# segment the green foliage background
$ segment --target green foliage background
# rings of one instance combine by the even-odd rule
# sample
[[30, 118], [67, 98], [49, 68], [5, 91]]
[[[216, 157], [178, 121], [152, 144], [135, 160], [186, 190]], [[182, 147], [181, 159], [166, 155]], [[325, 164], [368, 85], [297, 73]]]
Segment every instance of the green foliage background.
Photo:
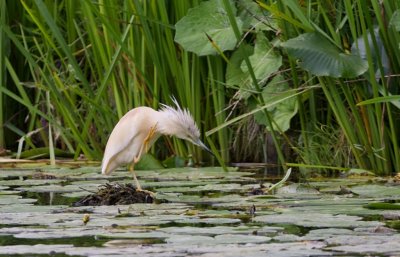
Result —
[[[285, 167], [296, 161], [305, 167], [337, 166], [365, 168], [380, 174], [387, 174], [400, 170], [400, 157], [398, 152], [399, 110], [398, 84], [400, 43], [399, 30], [399, 3], [394, 0], [380, 2], [359, 0], [325, 1], [247, 1], [241, 0], [177, 1], [55, 1], [38, 0], [34, 1], [0, 1], [0, 106], [0, 148], [9, 148], [19, 153], [31, 149], [42, 149], [53, 158], [66, 153], [78, 158], [81, 154], [90, 159], [100, 159], [109, 134], [117, 120], [129, 109], [143, 104], [157, 109], [160, 102], [169, 104], [171, 95], [191, 111], [206, 138], [203, 139], [226, 161], [262, 161], [276, 154], [276, 162]], [[153, 151], [160, 158], [165, 158], [173, 153], [183, 156], [193, 153], [196, 161], [209, 159], [196, 148], [174, 139], [164, 138]]]

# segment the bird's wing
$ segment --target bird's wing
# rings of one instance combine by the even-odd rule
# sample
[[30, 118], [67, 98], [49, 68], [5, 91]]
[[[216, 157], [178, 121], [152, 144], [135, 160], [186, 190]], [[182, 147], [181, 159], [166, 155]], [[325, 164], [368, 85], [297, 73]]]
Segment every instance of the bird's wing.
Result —
[[[130, 111], [124, 115], [116, 125], [113, 130], [108, 140], [104, 154], [102, 164], [102, 174], [109, 174], [115, 169], [122, 164], [121, 160], [117, 160], [118, 155], [128, 148], [135, 138], [139, 133], [138, 125], [140, 122], [138, 114], [140, 110], [136, 108]], [[126, 163], [131, 160], [125, 160]]]

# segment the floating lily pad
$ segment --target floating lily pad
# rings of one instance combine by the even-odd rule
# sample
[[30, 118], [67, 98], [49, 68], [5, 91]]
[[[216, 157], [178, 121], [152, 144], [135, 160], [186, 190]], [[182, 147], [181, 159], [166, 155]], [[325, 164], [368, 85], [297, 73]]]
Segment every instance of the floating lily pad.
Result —
[[185, 195], [178, 193], [161, 193], [157, 195], [157, 199], [164, 200], [166, 200], [170, 202], [177, 202], [195, 204], [193, 203], [206, 204], [213, 204], [222, 203], [226, 202], [227, 203], [240, 202], [246, 197], [238, 195], [232, 194], [226, 195], [222, 195], [219, 197], [211, 197], [205, 196], [203, 197], [199, 195]]
[[[318, 198], [306, 199], [281, 199], [281, 201], [274, 201], [274, 204], [282, 211], [294, 213], [301, 212], [305, 212], [329, 214], [335, 215], [340, 214], [344, 214], [358, 216], [364, 216], [377, 214], [380, 213], [374, 210], [366, 209], [363, 206], [369, 202], [369, 201], [365, 199], [355, 198], [350, 198], [339, 196], [324, 195]], [[262, 201], [260, 200], [255, 203], [256, 205]]]
[[315, 195], [316, 194], [320, 194], [320, 192], [314, 188], [309, 186], [307, 186], [300, 184], [290, 184], [292, 185], [285, 186], [278, 189], [277, 188], [276, 194], [277, 196], [284, 195], [290, 195], [294, 194], [297, 196], [301, 194], [311, 194]]
[[[180, 188], [192, 187], [210, 184], [216, 184], [220, 182], [218, 181], [206, 180], [176, 180], [158, 181], [140, 180], [140, 183], [143, 188], [154, 188], [161, 189], [158, 191], [162, 191], [161, 188], [175, 188], [173, 187]], [[126, 180], [118, 180], [114, 182], [121, 183], [133, 183], [133, 179], [128, 179]]]
[[42, 228], [40, 227], [36, 228], [24, 227], [4, 228], [0, 229], [0, 234], [5, 235], [14, 235], [15, 238], [34, 239], [44, 239], [67, 238], [76, 238], [88, 236], [96, 236], [101, 233], [107, 233], [106, 229], [96, 228], [90, 228], [83, 226], [78, 227], [70, 228], [63, 228], [60, 234], [60, 228]]
[[166, 240], [167, 243], [180, 244], [185, 245], [212, 244], [213, 244], [214, 240], [214, 238], [210, 236], [198, 235], [176, 235], [173, 237], [171, 237]]
[[0, 184], [4, 186], [21, 186], [25, 187], [30, 186], [36, 186], [43, 185], [56, 184], [60, 183], [64, 180], [53, 179], [49, 180], [38, 180], [28, 179], [26, 180], [0, 180]]
[[[63, 205], [43, 205], [42, 197], [66, 195], [72, 197], [97, 191], [99, 185], [121, 181], [132, 184], [131, 174], [122, 168], [107, 176], [100, 175], [99, 167], [69, 169], [43, 167], [40, 172], [54, 175], [58, 179], [31, 179], [36, 169], [24, 170], [24, 176], [12, 176], [0, 181], [0, 189], [7, 194], [0, 193], [0, 238], [4, 244], [19, 242], [20, 246], [0, 245], [0, 255], [47, 255], [51, 254], [89, 256], [206, 256], [319, 256], [342, 255], [376, 255], [385, 256], [394, 255], [398, 249], [393, 244], [399, 241], [398, 225], [399, 211], [363, 208], [375, 202], [390, 202], [397, 206], [398, 187], [381, 184], [373, 184], [365, 178], [347, 179], [331, 179], [327, 181], [312, 181], [306, 186], [302, 184], [291, 184], [280, 189], [274, 195], [248, 195], [249, 190], [260, 186], [252, 173], [242, 173], [233, 169], [226, 173], [220, 168], [191, 168], [187, 169], [145, 170], [137, 172], [141, 185], [155, 191], [160, 200], [166, 199], [169, 203], [74, 207]], [[359, 194], [336, 195], [341, 186]], [[31, 247], [41, 242], [43, 247]], [[96, 241], [85, 242], [88, 237]], [[392, 247], [387, 250], [378, 247]]]
[[309, 213], [302, 212], [300, 213], [285, 213], [274, 215], [256, 216], [253, 220], [258, 222], [262, 222], [274, 224], [293, 224], [298, 226], [320, 228], [328, 227], [343, 228], [368, 227], [383, 225], [383, 223], [375, 221], [364, 221], [359, 217], [355, 216], [341, 215], [336, 215], [316, 213]]
[[240, 219], [230, 218], [207, 218], [189, 217], [180, 217], [182, 218], [177, 220], [174, 222], [185, 224], [212, 224], [216, 225], [229, 224], [237, 224], [241, 222], [241, 220]]
[[142, 174], [143, 177], [150, 178], [155, 178], [159, 180], [184, 180], [207, 179], [212, 179], [219, 178], [217, 179], [230, 178], [239, 178], [252, 175], [254, 173], [248, 172], [242, 172], [234, 171], [234, 169], [231, 169], [227, 172], [221, 168], [217, 167], [209, 168], [180, 168], [168, 169], [153, 171], [142, 171], [138, 172], [138, 175]]
[[241, 228], [239, 227], [223, 226], [205, 227], [204, 228], [200, 227], [185, 226], [181, 227], [169, 227], [157, 229], [159, 230], [168, 233], [172, 234], [187, 235], [187, 234], [192, 235], [203, 235], [212, 236], [220, 234], [241, 234], [246, 233], [246, 234], [252, 231], [254, 231], [254, 228], [248, 227], [243, 227]]
[[31, 176], [32, 174], [36, 172], [36, 169], [1, 169], [0, 176], [0, 178], [23, 177]]
[[275, 237], [274, 235], [273, 240], [281, 242], [294, 242], [301, 241], [303, 237], [292, 234], [281, 234], [276, 236]]
[[221, 234], [223, 235], [218, 235], [214, 237], [216, 245], [217, 244], [237, 244], [256, 243], [265, 243], [271, 240], [271, 238], [269, 237], [263, 236], [249, 235], [245, 235], [225, 234]]
[[16, 245], [4, 246], [0, 246], [0, 254], [5, 254], [9, 255], [16, 254], [22, 255], [43, 254], [49, 254], [51, 253], [55, 254], [60, 253], [65, 253], [68, 249], [73, 248], [73, 245], [57, 245], [51, 244], [47, 245], [41, 244], [37, 244], [39, 245]]
[[160, 192], [190, 193], [197, 193], [206, 191], [207, 192], [211, 191], [218, 192], [236, 192], [236, 193], [241, 191], [244, 192], [248, 190], [247, 188], [243, 188], [240, 184], [218, 184], [216, 182], [212, 183], [208, 183], [204, 185], [194, 186], [196, 187], [185, 187], [181, 186], [165, 188], [158, 188], [157, 191]]
[[15, 194], [19, 194], [20, 192], [21, 191], [11, 190], [3, 190], [5, 191], [0, 191], [0, 195], [6, 195]]
[[374, 203], [369, 203], [363, 207], [370, 209], [388, 210], [400, 210], [400, 204], [389, 203], [373, 202]]
[[10, 205], [0, 205], [0, 214], [5, 213], [9, 215], [13, 215], [15, 213], [26, 213], [24, 212], [33, 213], [47, 213], [58, 212], [66, 207], [67, 206], [59, 206], [61, 205], [56, 206], [44, 205], [46, 206], [32, 205], [32, 203], [36, 203], [37, 199], [33, 199], [33, 200], [28, 201], [28, 203], [20, 203], [17, 201]]
[[131, 248], [137, 246], [139, 247], [143, 245], [149, 245], [162, 243], [165, 242], [161, 239], [155, 238], [138, 238], [140, 239], [134, 238], [136, 239], [123, 239], [109, 240], [105, 243], [103, 245], [104, 247], [117, 248]]
[[0, 195], [0, 205], [20, 204], [27, 203], [34, 203], [38, 200], [36, 199], [31, 199], [27, 198], [25, 199], [20, 196], [16, 195], [7, 195], [4, 194]]
[[400, 199], [400, 187], [393, 187], [381, 185], [372, 184], [370, 185], [362, 185], [356, 186], [351, 188], [352, 191], [360, 195], [360, 196], [369, 197], [379, 198], [380, 197], [388, 197], [398, 199]]
[[43, 185], [28, 187], [21, 187], [17, 188], [18, 190], [26, 192], [52, 192], [56, 193], [73, 192], [77, 190], [80, 191], [81, 189], [77, 186], [73, 186], [69, 185], [65, 186], [56, 184], [54, 185]]
[[384, 253], [389, 255], [393, 254], [397, 255], [400, 251], [400, 235], [395, 235], [384, 236], [380, 235], [372, 236], [365, 237], [367, 236], [343, 235], [339, 235], [333, 238], [327, 239], [327, 243], [331, 245], [337, 245], [332, 247], [328, 247], [328, 249], [338, 251], [349, 253], [372, 253], [370, 252], [379, 253]]
[[167, 238], [171, 236], [171, 234], [164, 233], [159, 231], [149, 231], [151, 232], [143, 231], [139, 232], [128, 232], [116, 233], [112, 233], [98, 234], [97, 237], [100, 238], [119, 238], [123, 239], [124, 238], [135, 239], [139, 239], [154, 238], [163, 239]]

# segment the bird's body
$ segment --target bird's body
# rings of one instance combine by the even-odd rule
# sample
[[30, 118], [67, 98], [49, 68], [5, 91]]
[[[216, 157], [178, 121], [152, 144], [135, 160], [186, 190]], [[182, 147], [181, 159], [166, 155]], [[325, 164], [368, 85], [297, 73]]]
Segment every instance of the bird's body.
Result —
[[[143, 143], [151, 128], [155, 126], [158, 122], [159, 115], [154, 109], [147, 107], [138, 107], [131, 110], [121, 118], [114, 128], [108, 140], [105, 151], [102, 163], [102, 174], [108, 174], [117, 168], [122, 164], [127, 164], [133, 161], [133, 157], [140, 158], [139, 154]], [[154, 136], [153, 135], [152, 142], [147, 143], [149, 148], [161, 134], [156, 132]], [[139, 115], [145, 111], [148, 115]]]
[[138, 162], [142, 156], [161, 135], [166, 135], [175, 136], [189, 141], [211, 152], [200, 140], [200, 132], [190, 113], [185, 109], [181, 109], [174, 98], [175, 108], [165, 105], [158, 111], [148, 107], [138, 107], [131, 110], [124, 115], [115, 126], [109, 138], [106, 146], [102, 164], [102, 174], [109, 174], [118, 167], [124, 164], [131, 164], [130, 169], [133, 173], [139, 190], [141, 190], [140, 186], [133, 171], [134, 164]]

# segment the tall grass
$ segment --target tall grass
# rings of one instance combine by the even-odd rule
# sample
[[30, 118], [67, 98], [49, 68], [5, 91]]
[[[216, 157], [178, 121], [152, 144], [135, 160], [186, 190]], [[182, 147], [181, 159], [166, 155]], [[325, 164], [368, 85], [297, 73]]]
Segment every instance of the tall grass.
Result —
[[[25, 124], [20, 127], [7, 127], [14, 132], [22, 131], [27, 140], [26, 149], [42, 145], [51, 148], [56, 147], [74, 153], [76, 158], [83, 153], [88, 159], [100, 159], [108, 136], [117, 120], [130, 109], [136, 106], [145, 105], [157, 108], [159, 103], [171, 103], [170, 96], [175, 96], [181, 104], [189, 109], [197, 121], [202, 131], [224, 121], [224, 113], [215, 118], [213, 105], [224, 106], [225, 99], [222, 88], [212, 79], [206, 79], [211, 74], [220, 80], [224, 79], [221, 65], [210, 63], [209, 59], [202, 59], [177, 47], [173, 41], [174, 25], [198, 1], [182, 1], [177, 4], [171, 5], [163, 1], [127, 1], [119, 2], [107, 1], [57, 2], [40, 0], [34, 2], [22, 0], [19, 7], [24, 16], [24, 20], [5, 20], [5, 14], [2, 15], [1, 31], [12, 43], [26, 61], [23, 69], [30, 74], [28, 78], [18, 77], [11, 54], [3, 55], [8, 63], [7, 71], [18, 91], [14, 92], [10, 87], [2, 87], [1, 93], [18, 102], [29, 110], [30, 114]], [[168, 150], [158, 154], [164, 156], [174, 153], [186, 156], [189, 151], [195, 153], [194, 157], [200, 161], [200, 151], [196, 148], [188, 148], [182, 141], [166, 138], [163, 143]], [[223, 145], [218, 145], [223, 151], [224, 158], [228, 160], [227, 141], [227, 134], [221, 131], [217, 136]], [[28, 132], [44, 126], [48, 128], [28, 137]], [[3, 3], [5, 10], [12, 7], [7, 3]], [[30, 138], [34, 138], [35, 143], [29, 144]]]
[[[240, 29], [231, 1], [225, 0], [221, 2], [237, 41], [236, 48], [216, 55], [200, 56], [186, 50], [174, 41], [176, 23], [187, 14], [189, 9], [200, 4], [201, 0], [179, 1], [138, 0], [128, 1], [38, 1], [0, 2], [0, 103], [3, 107], [0, 113], [0, 148], [6, 143], [12, 147], [17, 136], [24, 145], [24, 149], [46, 147], [54, 160], [56, 148], [73, 153], [75, 158], [83, 155], [90, 159], [100, 159], [108, 136], [117, 120], [131, 108], [141, 105], [157, 108], [160, 103], [171, 103], [170, 96], [175, 96], [181, 104], [189, 109], [203, 132], [208, 131], [206, 142], [219, 153], [224, 161], [229, 162], [232, 143], [240, 135], [235, 133], [231, 125], [238, 122], [245, 122], [259, 113], [263, 113], [265, 119], [259, 130], [261, 135], [253, 138], [265, 138], [265, 134], [270, 133], [281, 167], [295, 160], [309, 167], [344, 166], [366, 168], [381, 175], [400, 170], [398, 110], [395, 100], [367, 102], [367, 100], [398, 94], [400, 43], [400, 34], [388, 22], [400, 5], [394, 0], [381, 2], [356, 0], [330, 1], [311, 0], [304, 1], [234, 1], [235, 6], [257, 3], [258, 8], [265, 17], [257, 17], [260, 23], [272, 22], [262, 34], [284, 60], [282, 67], [270, 77], [259, 79], [254, 74], [255, 66], [242, 45], [254, 46], [257, 42], [255, 28]], [[317, 74], [311, 70], [303, 69], [299, 60], [284, 47], [279, 47], [280, 43], [289, 41], [307, 33], [316, 33], [342, 54], [361, 53], [368, 66], [367, 72], [354, 78]], [[242, 88], [226, 87], [227, 68], [234, 54], [242, 50], [243, 65], [249, 73], [252, 86], [248, 100], [231, 100]], [[193, 153], [196, 160], [208, 159], [197, 148], [175, 139], [165, 138], [157, 143], [165, 147], [154, 147], [154, 153], [163, 158], [173, 153], [183, 156]], [[280, 129], [272, 111], [274, 107], [295, 98], [299, 109], [287, 132]], [[266, 101], [262, 91], [277, 74], [292, 88]], [[294, 150], [294, 156], [287, 155], [282, 148], [283, 143]], [[341, 140], [336, 144], [341, 148], [334, 152], [330, 145], [334, 139]], [[19, 106], [18, 110], [5, 107], [11, 104]], [[256, 154], [264, 149], [253, 149]], [[267, 127], [276, 129], [267, 132]], [[233, 105], [241, 108], [227, 108]], [[335, 159], [329, 162], [330, 155]]]
[[[392, 75], [398, 74], [400, 66], [398, 61], [399, 51], [399, 34], [387, 24], [394, 10], [399, 9], [399, 4], [395, 1], [386, 1], [380, 5], [374, 1], [306, 1], [303, 7], [298, 3], [279, 2], [279, 12], [288, 16], [282, 27], [283, 33], [287, 39], [293, 38], [304, 31], [290, 20], [298, 21], [323, 35], [345, 52], [350, 50], [350, 45], [354, 44], [352, 51], [357, 53], [356, 48], [365, 49], [365, 58], [368, 63], [368, 72], [358, 79], [344, 79], [320, 76], [310, 81], [319, 84], [328, 105], [328, 109], [321, 113], [315, 104], [318, 100], [319, 92], [315, 92], [308, 101], [310, 105], [306, 112], [300, 114], [301, 119], [310, 120], [304, 115], [310, 115], [312, 127], [302, 125], [302, 131], [316, 132], [317, 124], [327, 124], [334, 127], [336, 122], [344, 136], [351, 150], [351, 154], [359, 167], [371, 170], [378, 174], [388, 174], [399, 170], [398, 135], [399, 128], [396, 124], [398, 109], [389, 102], [359, 106], [359, 102], [391, 93], [398, 94], [398, 89], [390, 90], [392, 83], [398, 83], [397, 77]], [[298, 75], [302, 73], [294, 73], [294, 83], [305, 81]], [[308, 148], [313, 139], [305, 136], [304, 147]], [[303, 160], [310, 160], [314, 152], [303, 152], [307, 157]], [[385, 63], [384, 52], [388, 54], [389, 60]], [[312, 78], [313, 74], [307, 73], [305, 78]], [[383, 68], [389, 64], [390, 72]], [[327, 116], [331, 111], [335, 116]], [[378, 41], [377, 36], [382, 39], [382, 43]]]
[[[5, 71], [6, 71], [5, 63], [6, 49], [6, 44], [7, 40], [6, 39], [4, 31], [0, 31], [0, 87], [4, 87], [6, 83]], [[4, 136], [4, 128], [2, 124], [4, 124], [4, 112], [0, 110], [0, 150], [1, 150], [5, 147]], [[1, 15], [0, 13], [1, 22], [2, 24], [6, 23], [6, 4], [3, 0], [0, 4], [0, 9]], [[4, 106], [3, 99], [3, 95], [0, 91], [0, 107]]]

